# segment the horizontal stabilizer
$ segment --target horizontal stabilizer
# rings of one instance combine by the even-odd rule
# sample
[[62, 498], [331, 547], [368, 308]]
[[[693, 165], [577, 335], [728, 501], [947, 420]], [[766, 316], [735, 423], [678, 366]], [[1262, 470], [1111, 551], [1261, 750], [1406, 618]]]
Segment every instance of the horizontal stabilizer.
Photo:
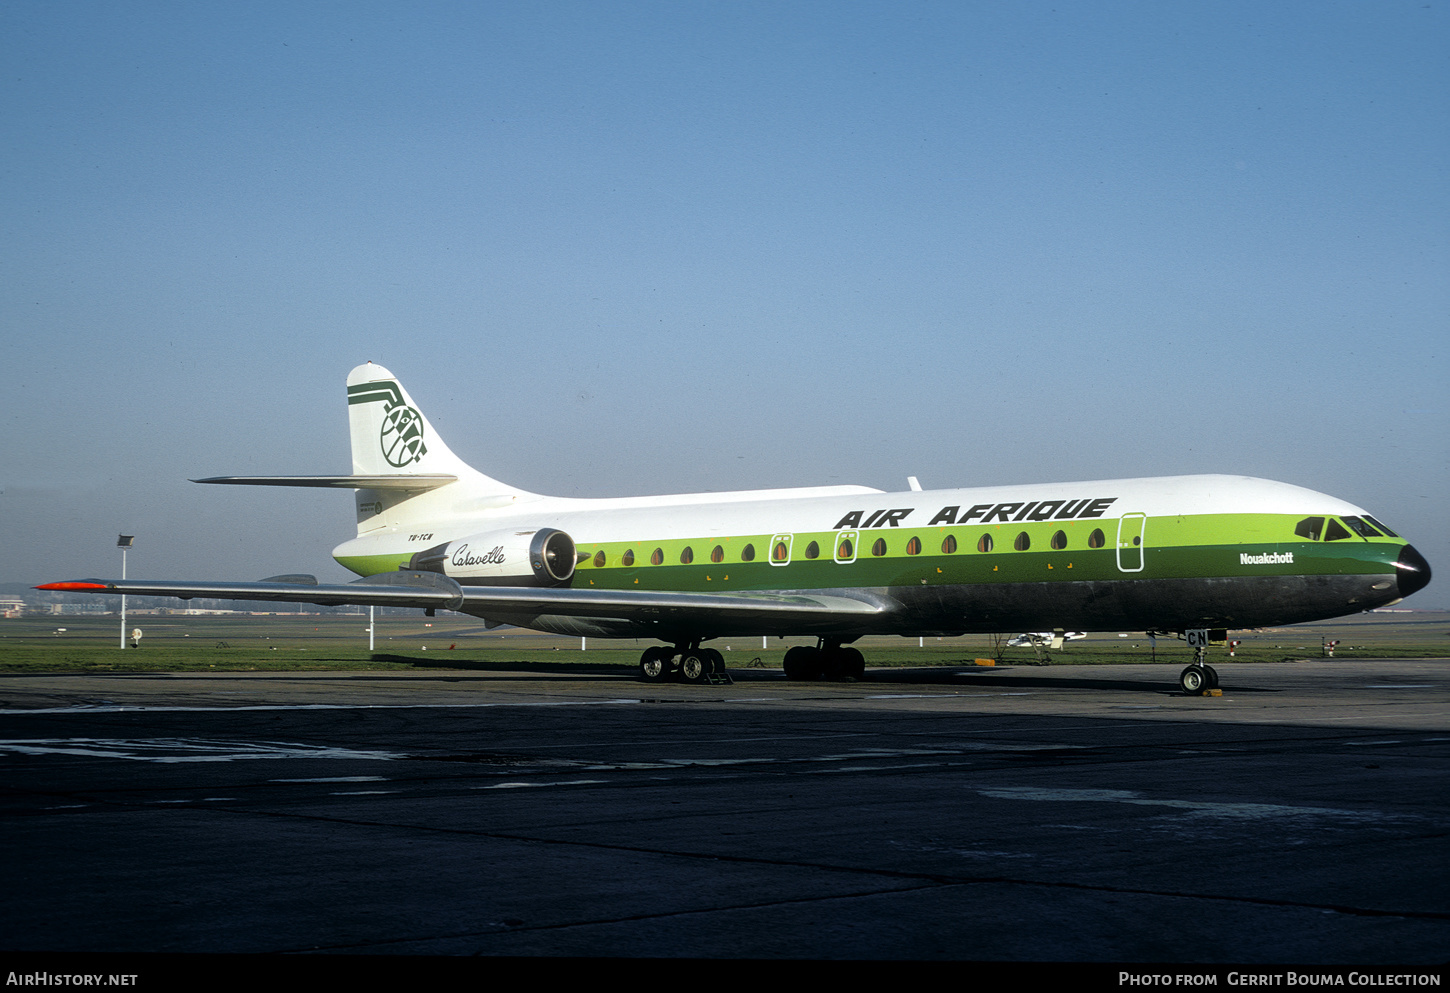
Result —
[[251, 485], [421, 491], [435, 488], [458, 480], [457, 475], [437, 473], [420, 473], [416, 474], [360, 474], [337, 476], [234, 476], [212, 477], [190, 480], [197, 483]]

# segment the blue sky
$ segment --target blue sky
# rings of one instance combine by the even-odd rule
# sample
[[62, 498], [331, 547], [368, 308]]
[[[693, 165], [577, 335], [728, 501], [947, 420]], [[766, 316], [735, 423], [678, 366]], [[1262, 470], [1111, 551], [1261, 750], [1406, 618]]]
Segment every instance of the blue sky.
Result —
[[[196, 487], [188, 476], [347, 471], [344, 376], [368, 359], [395, 371], [453, 449], [487, 473], [534, 491], [580, 496], [859, 482], [894, 490], [912, 473], [931, 487], [1217, 471], [1277, 478], [1355, 501], [1409, 537], [1438, 569], [1449, 568], [1446, 373], [1450, 20], [1442, 3], [623, 3], [407, 4], [0, 3], [0, 328], [5, 369], [0, 581], [36, 582], [116, 572], [115, 533], [137, 533], [132, 576], [247, 580], [287, 570], [345, 579], [328, 552], [353, 529], [347, 493]], [[1450, 606], [1439, 580], [1410, 605]]]

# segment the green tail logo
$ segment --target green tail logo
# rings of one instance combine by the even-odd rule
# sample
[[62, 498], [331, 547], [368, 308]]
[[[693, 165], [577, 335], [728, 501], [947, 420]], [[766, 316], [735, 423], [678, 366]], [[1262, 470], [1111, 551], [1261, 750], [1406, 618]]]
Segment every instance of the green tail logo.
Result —
[[348, 405], [381, 401], [386, 405], [379, 440], [381, 454], [390, 465], [401, 468], [420, 460], [427, 451], [424, 441], [424, 422], [418, 410], [404, 403], [401, 391], [395, 382], [366, 383], [348, 387]]

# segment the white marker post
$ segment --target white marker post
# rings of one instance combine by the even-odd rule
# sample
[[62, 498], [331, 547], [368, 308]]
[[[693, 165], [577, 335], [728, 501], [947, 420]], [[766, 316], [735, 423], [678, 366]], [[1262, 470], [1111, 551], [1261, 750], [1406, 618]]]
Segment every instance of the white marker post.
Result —
[[371, 654], [374, 650], [375, 618], [375, 606], [369, 605], [369, 651]]
[[[121, 534], [118, 538], [117, 546], [122, 549], [123, 564], [121, 577], [124, 583], [126, 576], [126, 553], [133, 544], [134, 536]], [[126, 627], [126, 597], [123, 593], [121, 600], [121, 625], [120, 646], [123, 651], [126, 647], [127, 634]]]

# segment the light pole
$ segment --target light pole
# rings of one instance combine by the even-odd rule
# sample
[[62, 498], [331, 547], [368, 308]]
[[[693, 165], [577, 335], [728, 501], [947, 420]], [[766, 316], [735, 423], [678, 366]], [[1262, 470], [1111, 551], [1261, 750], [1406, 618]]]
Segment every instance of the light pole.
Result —
[[[121, 534], [118, 538], [117, 546], [122, 550], [123, 563], [121, 577], [124, 582], [126, 578], [126, 553], [133, 544], [134, 536]], [[121, 631], [120, 646], [123, 651], [126, 646], [126, 598], [123, 593], [121, 600]]]

